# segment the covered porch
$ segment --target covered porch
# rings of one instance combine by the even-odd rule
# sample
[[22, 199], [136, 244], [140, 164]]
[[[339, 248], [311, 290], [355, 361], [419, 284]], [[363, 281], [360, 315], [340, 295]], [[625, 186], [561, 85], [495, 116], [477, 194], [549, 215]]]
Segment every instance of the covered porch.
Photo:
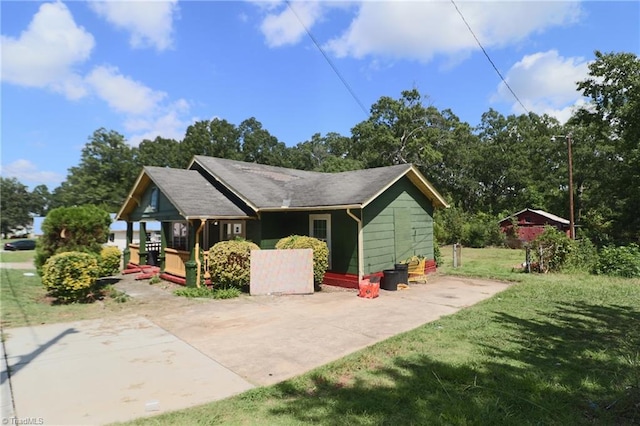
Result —
[[[208, 251], [216, 242], [238, 238], [251, 238], [251, 232], [256, 229], [257, 217], [250, 211], [243, 210], [213, 186], [196, 171], [171, 169], [154, 167], [145, 167], [117, 216], [118, 220], [127, 221], [126, 244], [124, 251], [125, 271], [141, 272], [154, 275], [159, 272], [161, 278], [189, 286], [198, 286], [207, 282], [209, 277], [208, 258]], [[153, 238], [147, 231], [149, 222], [160, 222], [160, 238]], [[139, 223], [139, 243], [133, 243], [133, 225]]]

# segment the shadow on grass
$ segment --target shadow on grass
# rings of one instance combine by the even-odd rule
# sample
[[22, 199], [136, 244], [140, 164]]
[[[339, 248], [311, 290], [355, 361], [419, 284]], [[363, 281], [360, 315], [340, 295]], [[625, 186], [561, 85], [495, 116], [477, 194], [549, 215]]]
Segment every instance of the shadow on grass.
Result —
[[552, 305], [536, 315], [534, 320], [498, 312], [494, 313], [494, 319], [504, 331], [504, 339], [490, 342], [472, 342], [478, 355], [465, 363], [446, 363], [420, 354], [405, 358], [398, 357], [385, 363], [382, 359], [377, 369], [365, 365], [339, 377], [330, 377], [330, 373], [312, 375], [307, 382], [288, 381], [275, 386], [285, 402], [270, 410], [275, 415], [289, 415], [304, 423], [341, 424], [606, 424], [640, 424], [640, 311], [623, 306], [600, 306], [586, 303]]

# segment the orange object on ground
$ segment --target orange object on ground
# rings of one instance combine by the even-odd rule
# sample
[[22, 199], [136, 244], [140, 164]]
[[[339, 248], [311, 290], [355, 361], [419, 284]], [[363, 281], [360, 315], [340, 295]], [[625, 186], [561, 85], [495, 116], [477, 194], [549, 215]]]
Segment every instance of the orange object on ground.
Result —
[[379, 282], [372, 282], [368, 279], [362, 279], [359, 284], [359, 291], [358, 296], [365, 298], [377, 298], [379, 295], [379, 290], [380, 286]]

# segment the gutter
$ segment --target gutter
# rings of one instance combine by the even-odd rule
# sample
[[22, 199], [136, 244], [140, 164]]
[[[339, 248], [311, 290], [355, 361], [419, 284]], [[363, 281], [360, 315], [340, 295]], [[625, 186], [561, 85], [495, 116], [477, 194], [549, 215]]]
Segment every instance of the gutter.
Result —
[[364, 252], [363, 233], [362, 220], [355, 215], [351, 212], [350, 208], [346, 208], [346, 213], [353, 219], [357, 222], [358, 230], [358, 239], [357, 243], [358, 249], [358, 284], [362, 281], [364, 274]]

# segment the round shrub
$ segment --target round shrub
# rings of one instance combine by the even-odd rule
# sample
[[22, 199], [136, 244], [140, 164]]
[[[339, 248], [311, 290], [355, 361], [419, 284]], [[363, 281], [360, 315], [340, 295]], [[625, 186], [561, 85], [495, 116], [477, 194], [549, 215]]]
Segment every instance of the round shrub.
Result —
[[121, 258], [122, 254], [118, 247], [112, 246], [108, 246], [101, 249], [99, 262], [100, 264], [100, 276], [104, 277], [113, 275], [119, 272], [121, 265]]
[[250, 258], [251, 250], [260, 250], [259, 246], [252, 242], [243, 240], [232, 240], [219, 242], [209, 249], [209, 265], [211, 282], [215, 286], [232, 287], [236, 287], [240, 288], [250, 283]]
[[313, 259], [314, 281], [317, 286], [323, 282], [324, 275], [328, 267], [329, 261], [328, 263], [329, 251], [326, 242], [312, 237], [296, 235], [291, 236], [280, 239], [276, 245], [276, 249], [313, 249]]
[[42, 282], [50, 295], [55, 297], [60, 301], [65, 303], [79, 301], [84, 301], [88, 299], [92, 292], [97, 279], [99, 275], [99, 267], [97, 257], [88, 253], [78, 252], [65, 252], [53, 256], [48, 259], [43, 266], [42, 271]]

